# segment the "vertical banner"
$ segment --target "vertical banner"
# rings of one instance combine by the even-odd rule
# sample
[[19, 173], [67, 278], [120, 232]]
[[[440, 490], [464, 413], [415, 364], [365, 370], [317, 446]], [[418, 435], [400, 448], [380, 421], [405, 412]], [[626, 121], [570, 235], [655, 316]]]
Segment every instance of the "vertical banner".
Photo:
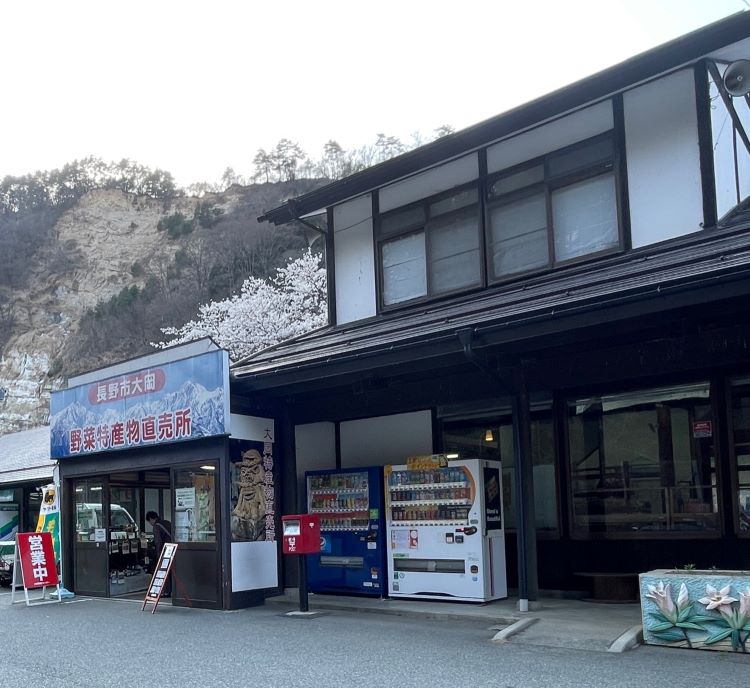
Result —
[[53, 544], [55, 560], [57, 563], [60, 559], [60, 519], [59, 496], [57, 486], [53, 484], [49, 484], [43, 490], [43, 496], [36, 528], [37, 533], [45, 532], [51, 535]]

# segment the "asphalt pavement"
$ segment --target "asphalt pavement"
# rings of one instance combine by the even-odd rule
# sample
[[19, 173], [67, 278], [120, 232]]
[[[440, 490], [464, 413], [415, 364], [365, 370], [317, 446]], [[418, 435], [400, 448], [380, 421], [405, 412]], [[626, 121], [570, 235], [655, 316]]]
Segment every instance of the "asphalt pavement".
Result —
[[352, 687], [357, 686], [409, 687], [580, 688], [707, 685], [720, 686], [744, 685], [750, 669], [750, 657], [723, 653], [643, 647], [621, 654], [512, 641], [500, 644], [492, 641], [498, 626], [476, 618], [461, 619], [330, 610], [314, 618], [290, 618], [284, 613], [295, 605], [278, 603], [232, 612], [186, 609], [164, 604], [153, 614], [140, 611], [140, 601], [83, 598], [28, 608], [19, 603], [11, 607], [9, 593], [0, 594], [1, 687], [72, 688], [139, 687], [188, 688], [194, 686]]

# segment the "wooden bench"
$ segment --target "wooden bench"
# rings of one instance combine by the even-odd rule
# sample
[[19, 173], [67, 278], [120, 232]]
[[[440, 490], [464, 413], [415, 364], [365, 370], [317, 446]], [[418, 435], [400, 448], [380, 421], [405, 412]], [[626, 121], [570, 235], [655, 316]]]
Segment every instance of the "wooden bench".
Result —
[[573, 575], [591, 580], [592, 596], [589, 601], [604, 603], [633, 603], [639, 600], [638, 574], [634, 573], [610, 572], [578, 572]]

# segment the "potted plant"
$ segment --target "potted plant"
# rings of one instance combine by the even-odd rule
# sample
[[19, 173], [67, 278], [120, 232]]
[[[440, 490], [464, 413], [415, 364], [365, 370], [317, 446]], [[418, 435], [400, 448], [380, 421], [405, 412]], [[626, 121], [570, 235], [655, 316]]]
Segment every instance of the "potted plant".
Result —
[[640, 589], [644, 642], [650, 644], [697, 649], [750, 652], [750, 571], [688, 570], [671, 569], [655, 570], [640, 575]]

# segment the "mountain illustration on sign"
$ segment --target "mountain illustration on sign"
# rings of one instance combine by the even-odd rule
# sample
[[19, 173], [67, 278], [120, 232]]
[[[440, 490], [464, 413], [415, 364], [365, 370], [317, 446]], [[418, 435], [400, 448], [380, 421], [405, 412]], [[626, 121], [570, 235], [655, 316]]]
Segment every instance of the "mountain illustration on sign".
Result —
[[127, 408], [123, 415], [119, 408], [108, 408], [102, 413], [96, 413], [78, 401], [74, 402], [50, 417], [50, 428], [52, 456], [66, 456], [69, 448], [68, 441], [71, 430], [88, 426], [96, 427], [105, 424], [111, 426], [116, 422], [126, 422], [131, 419], [138, 419], [149, 416], [157, 416], [166, 412], [187, 408], [191, 408], [191, 437], [202, 437], [224, 433], [224, 388], [218, 387], [212, 391], [207, 390], [201, 385], [192, 381], [186, 381], [178, 390], [151, 402], [144, 401]]

